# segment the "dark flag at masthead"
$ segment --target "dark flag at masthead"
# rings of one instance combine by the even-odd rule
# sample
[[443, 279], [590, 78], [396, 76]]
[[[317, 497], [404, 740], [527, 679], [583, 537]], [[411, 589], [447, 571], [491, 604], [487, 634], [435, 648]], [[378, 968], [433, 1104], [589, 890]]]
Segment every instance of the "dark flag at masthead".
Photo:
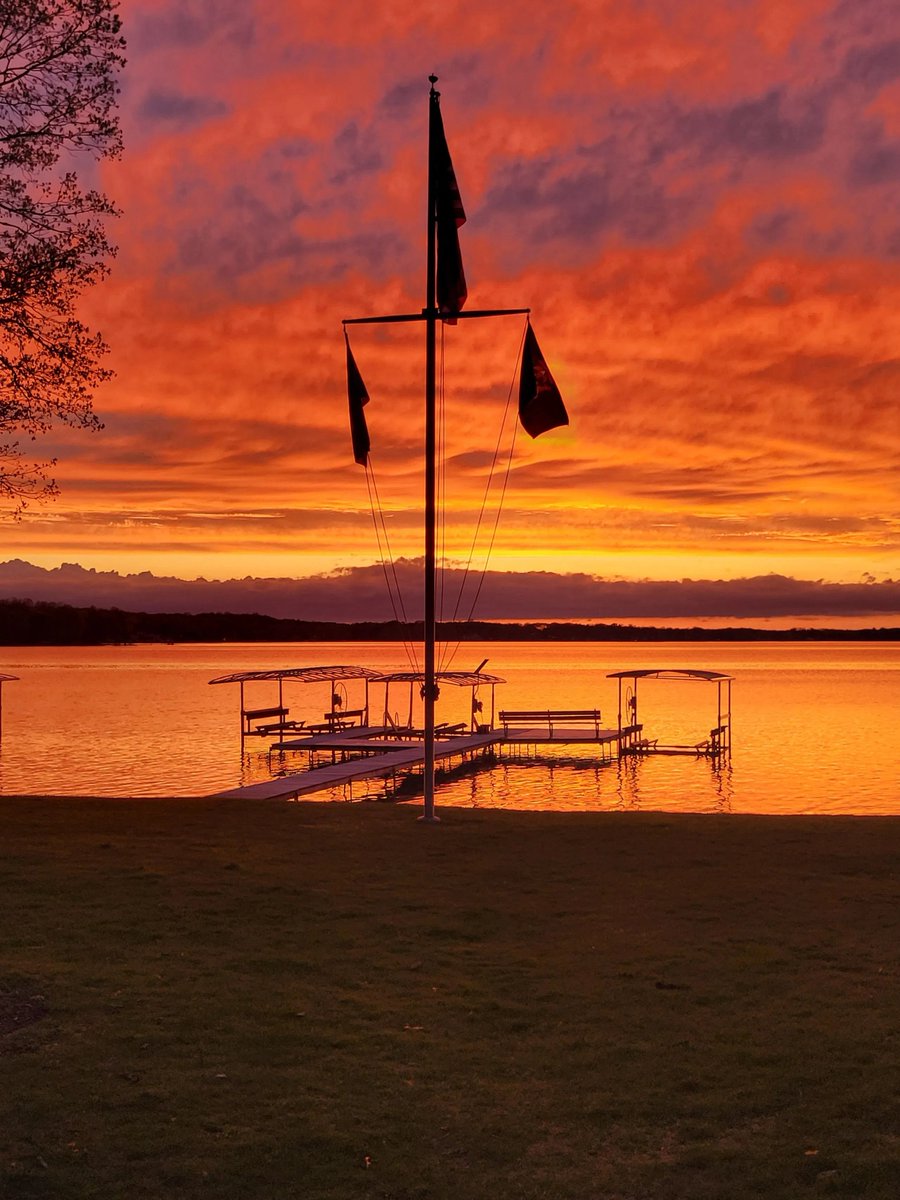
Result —
[[558, 388], [544, 359], [529, 321], [526, 330], [520, 374], [519, 405], [519, 417], [524, 429], [534, 438], [549, 430], [569, 423], [568, 416]]
[[434, 183], [437, 241], [436, 293], [437, 307], [440, 313], [453, 313], [462, 310], [468, 295], [459, 243], [458, 228], [467, 221], [444, 131], [439, 104], [435, 95], [430, 108], [431, 120], [430, 145], [432, 158], [431, 167]]
[[370, 448], [370, 440], [363, 407], [370, 401], [367, 390], [352, 353], [346, 331], [345, 336], [347, 359], [347, 380], [351, 434], [354, 458], [359, 465], [366, 466]]

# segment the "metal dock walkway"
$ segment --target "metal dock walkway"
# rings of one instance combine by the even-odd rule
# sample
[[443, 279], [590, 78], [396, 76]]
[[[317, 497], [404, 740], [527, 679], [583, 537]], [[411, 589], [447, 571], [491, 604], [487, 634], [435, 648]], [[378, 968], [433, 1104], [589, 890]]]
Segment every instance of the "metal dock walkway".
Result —
[[[418, 742], [408, 743], [399, 749], [396, 742], [373, 741], [364, 748], [378, 748], [376, 756], [317, 767], [304, 771], [216, 793], [214, 799], [271, 799], [294, 798], [365, 779], [387, 777], [399, 769], [421, 765], [424, 761], [424, 745]], [[505, 741], [501, 730], [490, 733], [465, 735], [435, 742], [435, 759], [439, 760], [480, 750]], [[340, 748], [349, 748], [345, 741]]]

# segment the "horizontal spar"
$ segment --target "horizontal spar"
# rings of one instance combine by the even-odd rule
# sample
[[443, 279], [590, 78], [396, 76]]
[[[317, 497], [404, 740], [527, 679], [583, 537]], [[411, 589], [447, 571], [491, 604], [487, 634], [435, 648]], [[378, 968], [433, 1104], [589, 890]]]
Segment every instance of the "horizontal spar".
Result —
[[[511, 309], [473, 310], [467, 312], [445, 313], [434, 312], [435, 319], [447, 322], [454, 320], [530, 314], [531, 308], [517, 308]], [[404, 323], [427, 320], [429, 315], [426, 311], [418, 313], [344, 319], [342, 325], [355, 324]]]

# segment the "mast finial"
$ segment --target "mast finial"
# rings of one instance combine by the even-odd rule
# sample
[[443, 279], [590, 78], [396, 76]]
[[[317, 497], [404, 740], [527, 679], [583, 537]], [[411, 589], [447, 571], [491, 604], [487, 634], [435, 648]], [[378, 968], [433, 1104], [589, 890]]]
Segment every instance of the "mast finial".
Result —
[[431, 94], [432, 96], [440, 94], [435, 91], [434, 86], [438, 80], [437, 76], [433, 74], [428, 76], [431, 87]]

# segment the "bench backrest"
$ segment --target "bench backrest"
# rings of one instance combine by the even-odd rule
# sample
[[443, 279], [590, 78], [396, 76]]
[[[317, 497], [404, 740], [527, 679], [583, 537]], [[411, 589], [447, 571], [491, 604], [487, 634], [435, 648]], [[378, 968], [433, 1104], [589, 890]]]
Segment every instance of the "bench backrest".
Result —
[[250, 710], [244, 710], [242, 714], [246, 720], [250, 720], [261, 719], [271, 717], [279, 717], [281, 718], [286, 717], [290, 709], [276, 706], [274, 707]]
[[360, 722], [365, 714], [365, 709], [345, 710], [336, 709], [338, 710], [330, 711], [323, 714], [326, 721], [341, 722], [349, 722], [353, 718], [359, 718]]
[[516, 723], [526, 721], [547, 721], [558, 722], [567, 720], [596, 722], [601, 719], [601, 710], [501, 710], [499, 714], [500, 720], [504, 723]]

